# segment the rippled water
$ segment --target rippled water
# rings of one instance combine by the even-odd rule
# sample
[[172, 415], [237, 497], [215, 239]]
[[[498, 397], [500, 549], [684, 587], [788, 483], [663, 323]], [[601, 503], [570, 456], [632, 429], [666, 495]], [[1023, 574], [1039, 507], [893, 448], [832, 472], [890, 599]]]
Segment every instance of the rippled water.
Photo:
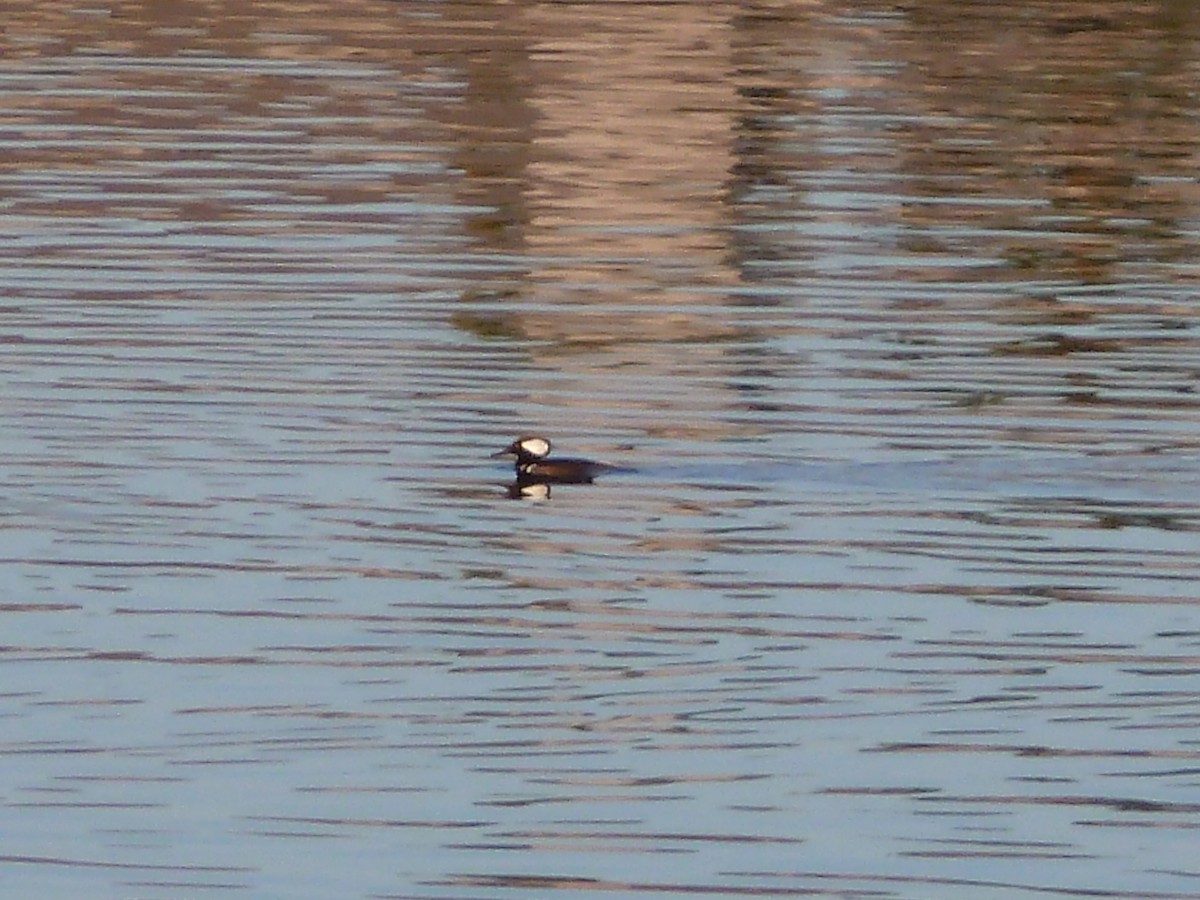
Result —
[[[0, 44], [0, 442], [1, 884], [9, 897], [559, 897], [564, 896], [1199, 897], [1200, 759], [1200, 343], [1197, 339], [1196, 14], [1181, 4], [527, 4], [353, 1], [336, 8], [293, 4], [7, 4]], [[509, 468], [486, 457], [522, 433], [547, 433], [562, 452], [610, 460], [622, 471], [512, 503]]]

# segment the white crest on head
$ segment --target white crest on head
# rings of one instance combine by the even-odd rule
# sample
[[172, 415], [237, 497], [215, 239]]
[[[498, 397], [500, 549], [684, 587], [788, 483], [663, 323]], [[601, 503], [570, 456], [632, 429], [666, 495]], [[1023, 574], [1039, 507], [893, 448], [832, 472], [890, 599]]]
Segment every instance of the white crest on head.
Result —
[[536, 437], [526, 437], [519, 440], [518, 445], [524, 452], [532, 456], [540, 458], [548, 455], [551, 449], [551, 443], [546, 438]]

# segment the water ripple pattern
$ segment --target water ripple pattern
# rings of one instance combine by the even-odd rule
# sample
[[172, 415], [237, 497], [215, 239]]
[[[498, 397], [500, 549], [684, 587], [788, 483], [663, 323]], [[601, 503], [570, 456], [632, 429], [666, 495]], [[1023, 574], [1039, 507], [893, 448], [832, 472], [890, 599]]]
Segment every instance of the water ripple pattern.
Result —
[[[884, 4], [387, 2], [38, 4], [16, 0], [0, 34], [0, 720], [0, 882], [6, 897], [495, 899], [509, 897], [1200, 898], [1195, 836], [1200, 825], [1200, 428], [1195, 151], [1197, 13], [1121, 3]], [[511, 466], [487, 458], [520, 434], [547, 434], [560, 452], [617, 464], [593, 485], [514, 485]]]

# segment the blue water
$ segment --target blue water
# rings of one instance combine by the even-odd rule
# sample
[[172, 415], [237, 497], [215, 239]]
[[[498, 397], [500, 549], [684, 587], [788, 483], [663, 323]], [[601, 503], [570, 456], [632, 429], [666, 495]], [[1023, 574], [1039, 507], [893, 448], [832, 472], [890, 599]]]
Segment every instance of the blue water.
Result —
[[[1146, 454], [1091, 457], [1080, 454], [989, 456], [974, 455], [889, 462], [797, 462], [738, 458], [743, 448], [729, 447], [730, 459], [723, 462], [618, 465], [609, 463], [596, 481], [627, 486], [631, 481], [646, 492], [681, 484], [766, 488], [787, 486], [799, 491], [844, 490], [857, 493], [946, 494], [1074, 499], [1099, 503], [1154, 504], [1168, 502], [1190, 509], [1200, 502], [1200, 458], [1185, 454]], [[497, 478], [505, 473], [497, 466]]]
[[[6, 898], [467, 898], [811, 896], [893, 898], [1200, 897], [1192, 850], [1198, 820], [1200, 429], [1195, 303], [1194, 80], [1188, 57], [1195, 16], [1110, 3], [1077, 15], [1050, 4], [740, 7], [686, 4], [363, 3], [307, 9], [9, 4], [0, 43], [1, 138], [0, 463], [1, 891]], [[523, 433], [548, 433], [563, 454], [612, 461], [615, 472], [509, 503], [510, 470], [486, 456]]]

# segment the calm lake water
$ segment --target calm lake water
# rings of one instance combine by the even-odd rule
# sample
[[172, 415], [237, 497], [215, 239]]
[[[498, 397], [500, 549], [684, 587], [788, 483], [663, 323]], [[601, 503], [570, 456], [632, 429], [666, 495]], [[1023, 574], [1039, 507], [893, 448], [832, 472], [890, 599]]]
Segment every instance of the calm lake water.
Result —
[[[19, 898], [560, 898], [565, 897], [1200, 898], [1200, 181], [1200, 8], [1177, 2], [846, 3], [228, 2], [13, 2], [0, 35], [0, 673], [0, 893]], [[623, 468], [597, 481], [510, 500], [511, 469], [487, 456], [527, 432]]]

